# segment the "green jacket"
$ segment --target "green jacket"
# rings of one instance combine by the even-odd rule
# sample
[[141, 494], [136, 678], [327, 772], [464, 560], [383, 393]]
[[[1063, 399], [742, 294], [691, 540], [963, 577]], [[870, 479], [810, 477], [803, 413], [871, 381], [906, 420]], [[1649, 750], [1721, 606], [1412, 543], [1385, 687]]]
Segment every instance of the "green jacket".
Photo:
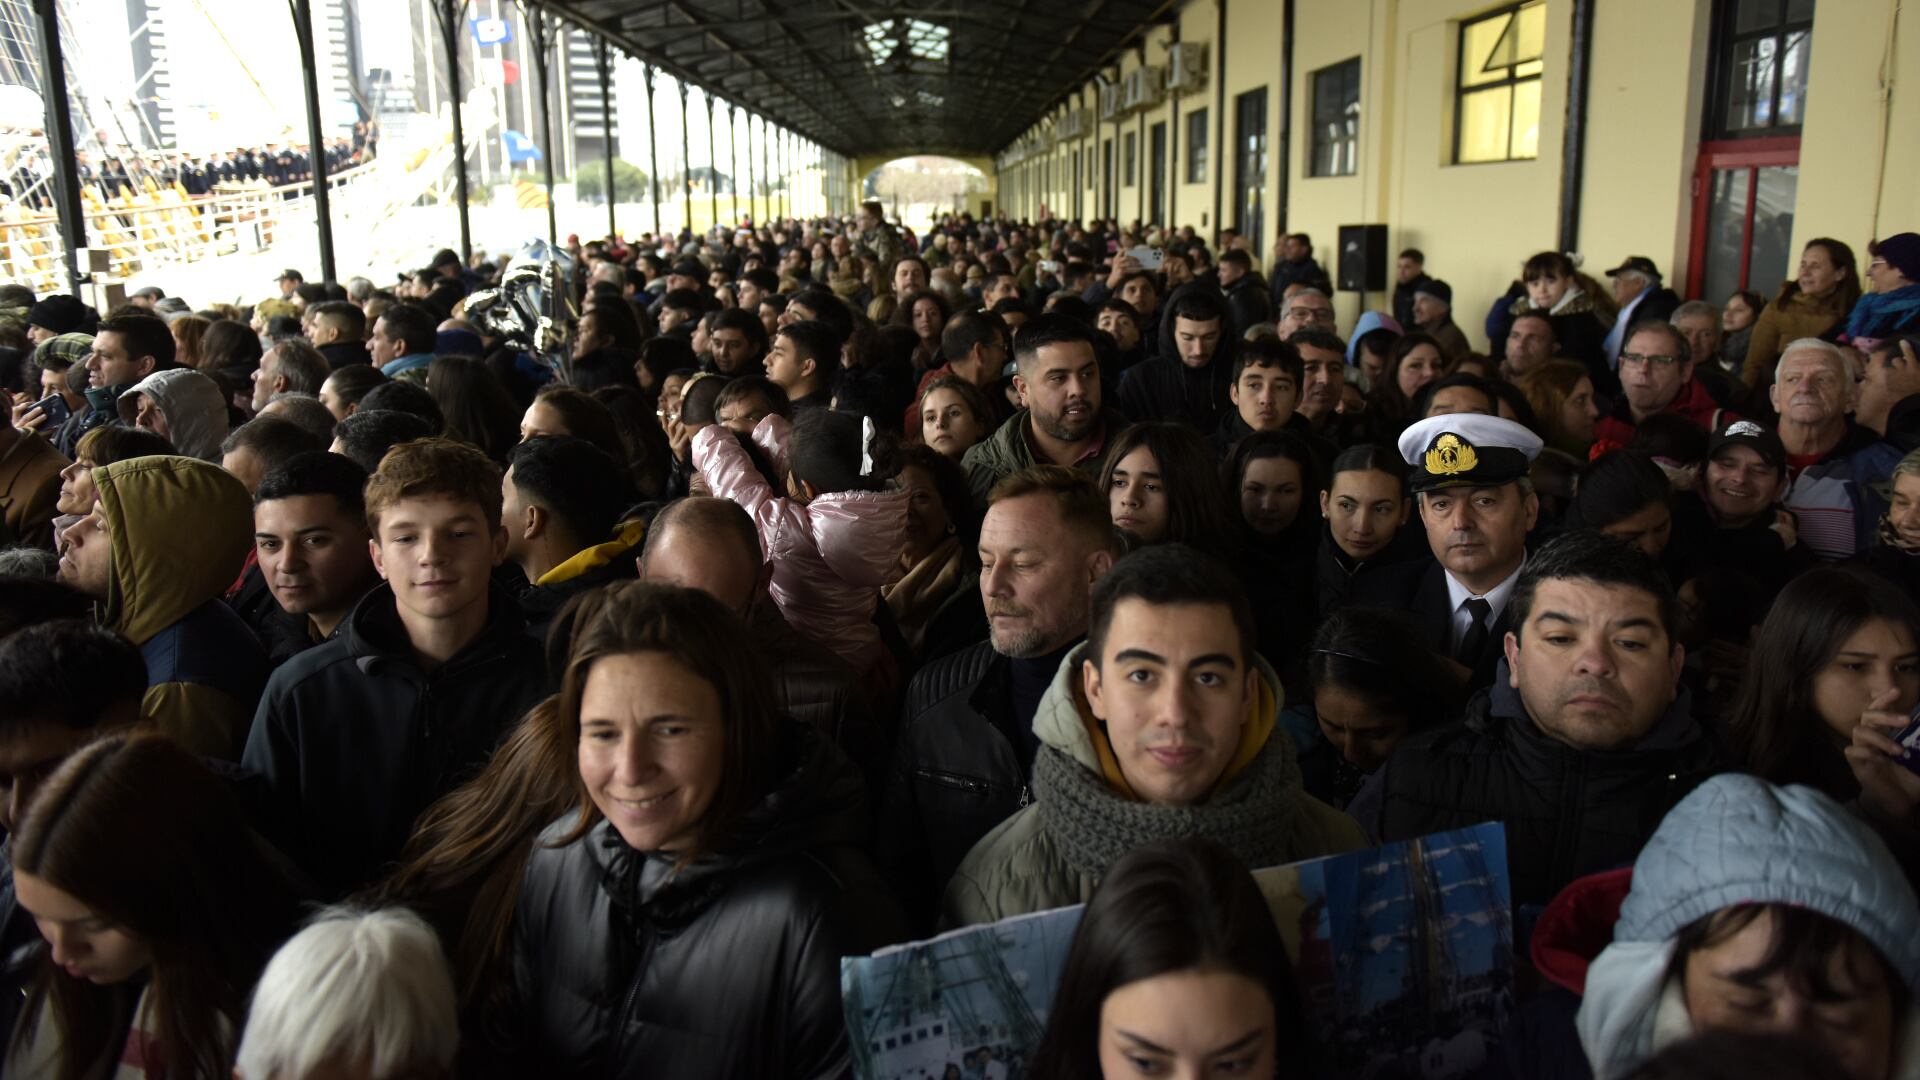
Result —
[[[1025, 432], [1030, 410], [1020, 409], [988, 437], [967, 450], [962, 460], [976, 504], [984, 507], [992, 487], [1002, 478], [1014, 472], [1038, 464]], [[1109, 410], [1102, 410], [1101, 419], [1105, 440], [1111, 440], [1127, 425], [1123, 417]], [[1091, 475], [1097, 473], [1102, 458], [1097, 455], [1076, 468]]]
[[[1048, 793], [1036, 789], [1035, 800], [983, 837], [961, 864], [946, 889], [941, 917], [943, 927], [974, 925], [1088, 901], [1098, 883], [1098, 876], [1073, 866], [1060, 839], [1051, 831], [1041, 803]], [[1299, 784], [1298, 769], [1289, 737], [1276, 723], [1268, 723], [1268, 740], [1255, 764], [1226, 783], [1222, 795], [1251, 780], [1256, 769], [1279, 769], [1291, 777], [1290, 810], [1274, 827], [1288, 830], [1287, 835], [1263, 837], [1265, 848], [1281, 852], [1274, 865], [1364, 848], [1368, 844], [1363, 830], [1351, 817], [1309, 796]], [[1043, 744], [1071, 758], [1072, 766], [1100, 775], [1098, 752], [1081, 717], [1081, 699], [1077, 692], [1085, 645], [1080, 646], [1062, 664], [1035, 715], [1034, 730]], [[1207, 808], [1205, 804], [1166, 816], [1179, 819], [1178, 831], [1157, 840], [1207, 833]], [[1263, 659], [1258, 668], [1275, 715], [1283, 702], [1279, 679]], [[1126, 821], [1140, 805], [1109, 791], [1101, 800], [1112, 799], [1112, 821]]]

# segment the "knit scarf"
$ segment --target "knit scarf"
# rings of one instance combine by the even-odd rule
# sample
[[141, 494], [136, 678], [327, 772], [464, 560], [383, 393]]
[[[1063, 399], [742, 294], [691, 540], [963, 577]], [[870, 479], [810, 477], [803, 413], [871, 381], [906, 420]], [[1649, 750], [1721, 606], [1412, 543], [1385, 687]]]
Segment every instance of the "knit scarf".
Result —
[[1126, 800], [1113, 792], [1101, 777], [1050, 745], [1041, 747], [1034, 764], [1033, 789], [1041, 826], [1075, 871], [1098, 880], [1117, 859], [1146, 843], [1198, 835], [1226, 846], [1249, 868], [1276, 866], [1291, 860], [1296, 852], [1302, 778], [1289, 737], [1275, 732], [1252, 764], [1204, 803], [1181, 807]]
[[958, 537], [950, 537], [908, 569], [898, 582], [881, 590], [883, 597], [910, 647], [917, 653], [922, 643], [929, 619], [952, 593], [960, 577], [962, 560]]
[[1859, 338], [1876, 339], [1920, 325], [1920, 284], [1913, 284], [1885, 293], [1868, 293], [1861, 296], [1848, 319], [1847, 332], [1848, 339]]

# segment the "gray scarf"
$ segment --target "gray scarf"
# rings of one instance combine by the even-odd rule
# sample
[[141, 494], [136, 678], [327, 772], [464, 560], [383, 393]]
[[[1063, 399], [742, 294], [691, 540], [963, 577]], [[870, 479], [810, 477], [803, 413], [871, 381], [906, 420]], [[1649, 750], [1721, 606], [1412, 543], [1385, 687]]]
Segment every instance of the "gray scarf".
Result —
[[1128, 800], [1114, 793], [1101, 776], [1052, 746], [1042, 746], [1034, 764], [1033, 789], [1041, 826], [1075, 870], [1098, 880], [1118, 858], [1147, 843], [1198, 835], [1226, 846], [1251, 870], [1278, 865], [1295, 858], [1302, 778], [1289, 737], [1276, 728], [1255, 760], [1207, 802], [1181, 808]]

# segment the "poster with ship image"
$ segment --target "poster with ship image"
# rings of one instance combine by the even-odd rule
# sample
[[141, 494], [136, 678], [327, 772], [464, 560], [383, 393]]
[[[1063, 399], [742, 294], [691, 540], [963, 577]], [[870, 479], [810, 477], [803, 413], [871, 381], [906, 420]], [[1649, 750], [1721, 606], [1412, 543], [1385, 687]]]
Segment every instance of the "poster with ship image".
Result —
[[[1254, 876], [1274, 913], [1293, 962], [1312, 1019], [1338, 1077], [1445, 1080], [1474, 1075], [1498, 1043], [1512, 1002], [1513, 939], [1504, 832], [1499, 824], [1483, 825], [1256, 872]], [[856, 1076], [862, 1080], [1021, 1080], [1042, 1034], [1082, 909], [1075, 906], [968, 928], [842, 961], [841, 982]]]

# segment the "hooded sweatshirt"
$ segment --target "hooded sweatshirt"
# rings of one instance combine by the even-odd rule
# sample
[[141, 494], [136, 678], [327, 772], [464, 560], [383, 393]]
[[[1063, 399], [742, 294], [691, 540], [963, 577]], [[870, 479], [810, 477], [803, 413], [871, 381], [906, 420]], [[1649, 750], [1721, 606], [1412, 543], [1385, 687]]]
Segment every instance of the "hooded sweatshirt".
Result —
[[117, 397], [115, 407], [121, 420], [128, 425], [133, 425], [138, 411], [137, 394], [153, 398], [166, 419], [169, 439], [180, 455], [218, 464], [221, 459], [221, 445], [228, 433], [228, 417], [226, 401], [217, 383], [198, 371], [186, 368], [173, 368], [152, 373]]
[[[1118, 397], [1119, 410], [1133, 421], [1161, 420], [1185, 422], [1202, 434], [1213, 432], [1219, 426], [1222, 413], [1231, 410], [1229, 395], [1238, 344], [1230, 311], [1211, 282], [1195, 281], [1176, 289], [1165, 303], [1158, 335], [1158, 355], [1127, 369]], [[1213, 355], [1203, 367], [1190, 367], [1181, 359], [1174, 334], [1178, 319], [1171, 313], [1185, 297], [1196, 293], [1214, 301], [1219, 312], [1220, 334]]]
[[257, 640], [221, 598], [250, 551], [253, 521], [250, 499], [239, 481], [216, 466], [181, 456], [135, 458], [91, 471], [111, 542], [112, 566], [100, 622], [140, 646], [150, 674], [143, 710], [166, 732], [202, 754], [227, 759], [236, 759], [267, 673], [266, 659]]
[[1252, 870], [1365, 847], [1365, 834], [1351, 818], [1305, 793], [1291, 740], [1274, 729], [1282, 697], [1279, 679], [1264, 660], [1258, 660], [1258, 684], [1233, 758], [1205, 802], [1183, 807], [1155, 805], [1139, 799], [1123, 775], [1103, 722], [1094, 716], [1080, 689], [1084, 644], [1067, 656], [1040, 704], [1032, 725], [1042, 744], [1034, 765], [1033, 801], [984, 837], [964, 859], [947, 888], [941, 919], [946, 926], [972, 925], [1087, 901], [1110, 864], [1140, 844], [1198, 834], [1226, 845]]
[[[1668, 814], [1635, 861], [1631, 886], [1613, 930], [1612, 941], [1588, 969], [1576, 1026], [1597, 1080], [1622, 1076], [1665, 1047], [1694, 1033], [1678, 980], [1669, 977], [1677, 934], [1695, 921], [1732, 906], [1759, 903], [1786, 904], [1815, 911], [1850, 927], [1872, 944], [1911, 993], [1920, 983], [1920, 909], [1912, 887], [1873, 830], [1826, 796], [1803, 786], [1776, 787], [1751, 776], [1728, 774], [1706, 781]], [[1901, 1079], [1920, 1076], [1920, 1005], [1910, 1004], [1896, 1037], [1892, 1075]]]

